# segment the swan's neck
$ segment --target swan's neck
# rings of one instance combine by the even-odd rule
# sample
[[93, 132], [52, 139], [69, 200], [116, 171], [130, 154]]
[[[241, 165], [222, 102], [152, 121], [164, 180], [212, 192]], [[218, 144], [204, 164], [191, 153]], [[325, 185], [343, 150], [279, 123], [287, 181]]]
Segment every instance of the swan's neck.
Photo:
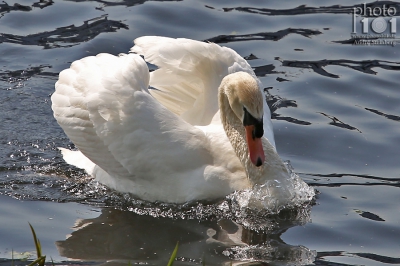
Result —
[[262, 141], [265, 157], [265, 161], [262, 166], [256, 167], [251, 161], [249, 156], [248, 147], [246, 140], [245, 129], [242, 122], [240, 120], [235, 114], [230, 106], [227, 96], [224, 89], [220, 87], [219, 90], [219, 101], [221, 121], [228, 138], [230, 141], [235, 152], [245, 169], [248, 177], [252, 184], [265, 184], [266, 181], [270, 179], [277, 179], [277, 180], [290, 178], [286, 167], [275, 150], [273, 146], [269, 143], [267, 139], [263, 137]]

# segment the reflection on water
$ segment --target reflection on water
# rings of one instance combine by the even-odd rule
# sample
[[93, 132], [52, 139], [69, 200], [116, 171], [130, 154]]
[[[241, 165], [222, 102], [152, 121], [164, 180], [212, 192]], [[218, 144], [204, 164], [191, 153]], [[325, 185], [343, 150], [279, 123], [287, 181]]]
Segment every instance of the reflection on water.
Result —
[[[99, 3], [103, 5], [103, 7], [114, 6], [121, 6], [128, 7], [137, 5], [142, 4], [148, 1], [158, 1], [162, 2], [175, 1], [183, 1], [181, 0], [125, 0], [115, 1], [97, 0], [92, 0], [95, 2]], [[84, 2], [87, 0], [68, 0], [66, 1], [77, 2]]]
[[274, 224], [274, 231], [254, 231], [228, 219], [224, 219], [217, 221], [205, 221], [200, 223], [196, 220], [173, 219], [160, 217], [156, 218], [146, 215], [139, 215], [135, 213], [104, 208], [98, 218], [79, 220], [75, 224], [73, 233], [65, 240], [55, 242], [61, 255], [72, 259], [97, 260], [132, 260], [136, 263], [141, 261], [156, 265], [161, 265], [167, 262], [176, 243], [179, 242], [178, 260], [200, 263], [204, 259], [207, 265], [228, 264], [229, 260], [241, 261], [258, 261], [268, 263], [274, 261], [278, 261], [292, 265], [304, 265], [313, 262], [317, 253], [301, 246], [293, 246], [285, 243], [279, 236], [296, 223], [295, 220], [305, 218], [294, 212], [282, 212], [282, 214], [270, 217], [269, 222]]
[[5, 33], [0, 35], [0, 43], [5, 42], [23, 45], [31, 45], [42, 46], [46, 49], [65, 47], [70, 47], [81, 43], [93, 39], [100, 34], [106, 32], [115, 32], [121, 28], [128, 29], [127, 25], [118, 21], [108, 20], [107, 15], [85, 21], [82, 25], [78, 26], [72, 25], [55, 29], [56, 30], [26, 35], [28, 36], [21, 36]]
[[[335, 14], [352, 13], [355, 8], [364, 8], [364, 3], [361, 3], [350, 6], [348, 5], [337, 5], [314, 7], [306, 5], [300, 5], [294, 8], [280, 9], [261, 8], [247, 7], [223, 8], [224, 12], [236, 11], [252, 13], [271, 16], [288, 15], [300, 15], [322, 13], [330, 13]], [[381, 8], [383, 4], [388, 8], [392, 7], [399, 9], [400, 5], [398, 2], [392, 1], [385, 1], [383, 2], [377, 2], [365, 3], [365, 8], [369, 8], [372, 9], [377, 8]]]
[[[390, 177], [382, 177], [367, 175], [339, 173], [327, 174], [319, 174], [303, 173], [302, 176], [306, 176], [317, 177], [316, 182], [309, 182], [310, 185], [314, 187], [336, 187], [353, 185], [356, 186], [387, 186], [400, 187], [400, 178]], [[350, 180], [353, 182], [344, 182]]]
[[320, 112], [320, 114], [330, 119], [332, 121], [328, 124], [335, 126], [346, 129], [351, 130], [355, 130], [359, 132], [359, 133], [363, 133], [360, 130], [350, 125], [343, 122], [337, 118], [333, 116]]
[[0, 4], [0, 19], [6, 13], [8, 13], [12, 11], [31, 11], [32, 9], [31, 7], [22, 5], [17, 3], [16, 3], [12, 6], [9, 5], [5, 2], [1, 3]]
[[221, 35], [207, 39], [206, 41], [217, 43], [221, 44], [226, 43], [242, 41], [261, 40], [268, 40], [277, 41], [285, 37], [290, 34], [298, 34], [310, 38], [311, 36], [321, 34], [321, 32], [317, 30], [303, 29], [299, 29], [287, 28], [289, 29], [280, 30], [276, 32], [266, 32], [256, 33], [241, 35], [237, 34], [231, 35]]
[[282, 65], [287, 67], [308, 68], [321, 75], [333, 78], [339, 78], [339, 76], [335, 74], [330, 73], [323, 68], [329, 66], [340, 66], [349, 68], [368, 74], [376, 74], [378, 73], [372, 69], [375, 68], [380, 68], [389, 70], [393, 70], [400, 71], [400, 63], [398, 62], [383, 61], [377, 60], [356, 61], [352, 60], [332, 60], [310, 61], [299, 61], [283, 60]]
[[5, 90], [20, 88], [24, 87], [24, 82], [35, 76], [44, 77], [52, 77], [56, 76], [56, 74], [51, 72], [47, 72], [44, 70], [51, 68], [51, 66], [49, 65], [40, 65], [42, 66], [38, 66], [30, 67], [26, 69], [22, 70], [8, 71], [3, 71], [5, 72], [0, 71], [0, 80], [11, 85], [9, 87], [1, 88], [2, 89], [7, 89]]
[[[361, 259], [367, 259], [367, 261], [371, 264], [369, 265], [378, 264], [386, 264], [393, 265], [400, 264], [400, 257], [392, 257], [369, 253], [352, 253], [341, 251], [332, 251], [330, 252], [318, 252], [318, 254], [316, 257], [315, 264], [320, 265], [331, 265], [328, 260], [330, 259], [343, 257], [349, 257]], [[336, 264], [345, 266], [350, 264]]]
[[391, 120], [398, 121], [399, 123], [400, 119], [400, 116], [388, 114], [386, 114], [380, 111], [370, 108], [365, 108], [365, 110], [369, 111], [376, 114], [384, 117]]

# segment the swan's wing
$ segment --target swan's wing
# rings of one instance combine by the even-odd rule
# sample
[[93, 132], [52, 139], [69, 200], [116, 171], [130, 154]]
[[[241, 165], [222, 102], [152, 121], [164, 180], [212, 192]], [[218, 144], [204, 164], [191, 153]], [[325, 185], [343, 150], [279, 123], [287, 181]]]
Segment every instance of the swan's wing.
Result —
[[74, 62], [69, 69], [62, 71], [56, 86], [56, 90], [52, 97], [52, 106], [55, 118], [68, 136], [84, 155], [116, 179], [145, 179], [154, 176], [165, 176], [169, 174], [190, 173], [211, 162], [206, 147], [208, 143], [204, 133], [184, 121], [157, 102], [147, 91], [149, 76], [147, 65], [139, 55], [131, 54], [117, 57], [107, 54], [101, 54], [94, 57], [88, 57]]
[[239, 71], [245, 71], [254, 74], [253, 71], [246, 61], [230, 48], [220, 46], [213, 43], [208, 43], [182, 38], [177, 39], [162, 37], [145, 36], [135, 40], [135, 45], [130, 51], [143, 55], [146, 61], [158, 66], [160, 68], [151, 73], [150, 86], [159, 90], [152, 90], [150, 93], [165, 106], [176, 114], [181, 116], [188, 122], [195, 125], [208, 125], [215, 114], [218, 110], [218, 88], [224, 76], [231, 73]]
[[[262, 83], [256, 78], [254, 71], [244, 58], [231, 49], [226, 47], [222, 47], [213, 43], [208, 43], [182, 38], [176, 39], [164, 37], [150, 36], [146, 36], [135, 39], [135, 45], [130, 51], [144, 56], [145, 60], [159, 67], [158, 69], [151, 73], [150, 86], [158, 90], [150, 90], [150, 93], [160, 102], [170, 110], [181, 117], [186, 121], [194, 125], [208, 125], [218, 110], [218, 88], [223, 78], [227, 75], [235, 72], [242, 71], [247, 72], [257, 79], [262, 91], [263, 89]], [[270, 111], [266, 103], [264, 107], [265, 116], [264, 114], [265, 135], [275, 147]]]

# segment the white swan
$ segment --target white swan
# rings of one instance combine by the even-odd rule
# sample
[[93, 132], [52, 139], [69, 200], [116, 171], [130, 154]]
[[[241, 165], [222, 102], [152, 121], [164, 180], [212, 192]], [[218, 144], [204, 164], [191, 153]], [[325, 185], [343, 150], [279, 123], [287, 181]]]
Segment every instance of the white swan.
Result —
[[[250, 188], [257, 184], [264, 184], [271, 180], [278, 183], [270, 195], [284, 202], [293, 193], [284, 188], [291, 176], [276, 151], [270, 118], [270, 111], [266, 103], [260, 82], [247, 62], [233, 50], [213, 44], [191, 40], [149, 36], [136, 39], [130, 54], [113, 55], [101, 54], [73, 62], [70, 68], [61, 72], [54, 93], [51, 98], [55, 118], [79, 151], [72, 151], [61, 148], [64, 159], [69, 163], [84, 169], [102, 183], [118, 191], [131, 193], [145, 200], [181, 203], [194, 200], [213, 199], [225, 196], [235, 191]], [[145, 61], [138, 55], [143, 55], [146, 61], [157, 66], [157, 70], [150, 73]]]

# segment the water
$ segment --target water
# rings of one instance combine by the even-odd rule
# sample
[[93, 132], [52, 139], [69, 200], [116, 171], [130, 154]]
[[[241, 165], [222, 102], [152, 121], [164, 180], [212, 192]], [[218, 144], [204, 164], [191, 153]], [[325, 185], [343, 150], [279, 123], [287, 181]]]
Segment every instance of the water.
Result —
[[[397, 77], [400, 69], [399, 46], [383, 45], [352, 45], [352, 7], [364, 3], [359, 1], [190, 1], [23, 1], [8, 1], [0, 4], [0, 122], [0, 211], [0, 258], [10, 265], [11, 250], [31, 258], [34, 248], [27, 222], [31, 222], [41, 240], [44, 253], [58, 261], [69, 260], [126, 262], [165, 265], [177, 241], [180, 243], [177, 265], [198, 265], [204, 259], [207, 265], [251, 264], [294, 265], [306, 264], [323, 265], [391, 265], [400, 263], [399, 151], [400, 137], [400, 109]], [[50, 98], [59, 72], [76, 59], [102, 52], [116, 54], [129, 51], [133, 39], [145, 35], [159, 35], [212, 41], [232, 48], [248, 59], [270, 94], [268, 101], [271, 107], [277, 147], [282, 158], [290, 162], [296, 173], [319, 192], [313, 205], [283, 211], [277, 215], [254, 212], [242, 209], [233, 198], [211, 203], [197, 203], [181, 206], [146, 203], [118, 194], [84, 177], [82, 172], [65, 164], [56, 147], [74, 147], [52, 117]], [[382, 1], [366, 5], [393, 7], [400, 11], [398, 2]]]

